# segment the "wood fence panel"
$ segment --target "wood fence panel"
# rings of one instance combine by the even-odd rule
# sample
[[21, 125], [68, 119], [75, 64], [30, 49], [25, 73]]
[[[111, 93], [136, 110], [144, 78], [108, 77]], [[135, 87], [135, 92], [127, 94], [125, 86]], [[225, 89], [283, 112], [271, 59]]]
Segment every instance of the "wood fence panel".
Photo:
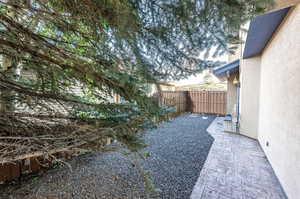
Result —
[[166, 91], [162, 92], [162, 104], [166, 105], [167, 106], [171, 106], [176, 107], [176, 112], [179, 113], [183, 112], [202, 113], [208, 114], [225, 115], [226, 113], [226, 92], [220, 91]]
[[162, 93], [162, 104], [166, 106], [173, 107], [177, 108], [176, 109], [176, 113], [180, 113], [188, 111], [187, 110], [188, 103], [187, 100], [187, 95], [185, 91], [165, 91], [163, 92]]
[[190, 109], [189, 111], [195, 113], [203, 113], [210, 114], [225, 115], [226, 113], [226, 92], [220, 91], [191, 91], [189, 92], [188, 93], [188, 100], [191, 104]]

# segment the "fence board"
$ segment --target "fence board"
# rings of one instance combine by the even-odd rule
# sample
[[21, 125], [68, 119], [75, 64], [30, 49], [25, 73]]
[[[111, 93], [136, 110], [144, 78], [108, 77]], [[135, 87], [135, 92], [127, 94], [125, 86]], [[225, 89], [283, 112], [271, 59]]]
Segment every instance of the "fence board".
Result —
[[162, 104], [163, 104], [167, 106], [174, 106], [176, 107], [176, 111], [177, 113], [184, 112], [201, 113], [221, 115], [225, 115], [226, 113], [226, 92], [222, 91], [166, 91], [162, 92]]
[[187, 93], [183, 91], [166, 91], [162, 92], [162, 103], [163, 105], [176, 107], [176, 111], [177, 113], [186, 112], [188, 103], [187, 102]]
[[226, 92], [220, 91], [190, 91], [189, 93], [188, 91], [188, 96], [189, 100], [192, 105], [188, 107], [192, 108], [188, 111], [195, 113], [205, 113], [210, 114], [225, 115], [226, 113]]

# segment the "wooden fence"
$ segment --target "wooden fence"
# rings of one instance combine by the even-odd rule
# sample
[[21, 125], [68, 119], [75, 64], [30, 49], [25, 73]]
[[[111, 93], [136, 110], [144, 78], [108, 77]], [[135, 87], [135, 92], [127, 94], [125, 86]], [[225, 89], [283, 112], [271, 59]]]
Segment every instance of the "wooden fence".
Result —
[[[162, 94], [162, 104], [172, 107], [176, 107], [176, 113], [173, 115], [175, 116], [185, 112], [200, 113], [222, 115], [226, 115], [226, 92], [210, 91], [163, 91]], [[26, 158], [16, 161], [9, 163], [4, 163], [0, 161], [0, 184], [17, 178], [24, 174], [37, 172], [44, 168], [48, 168], [52, 166], [52, 162], [48, 159], [50, 158], [45, 159], [43, 155], [33, 158], [32, 157]], [[79, 154], [73, 154], [68, 151], [62, 151], [56, 153], [52, 155], [60, 159], [68, 159]]]
[[162, 104], [171, 107], [176, 107], [176, 113], [179, 113], [186, 112], [187, 108], [188, 110], [187, 96], [187, 92], [183, 91], [165, 91], [163, 92], [162, 93]]
[[203, 113], [208, 114], [225, 115], [226, 113], [226, 92], [222, 91], [166, 91], [162, 92], [162, 104], [166, 105], [167, 106], [175, 106], [177, 112], [182, 112]]
[[192, 92], [188, 92], [188, 97], [187, 95], [189, 107], [188, 111], [195, 113], [204, 113], [208, 114], [225, 115], [226, 113], [226, 92], [220, 91], [190, 91]]

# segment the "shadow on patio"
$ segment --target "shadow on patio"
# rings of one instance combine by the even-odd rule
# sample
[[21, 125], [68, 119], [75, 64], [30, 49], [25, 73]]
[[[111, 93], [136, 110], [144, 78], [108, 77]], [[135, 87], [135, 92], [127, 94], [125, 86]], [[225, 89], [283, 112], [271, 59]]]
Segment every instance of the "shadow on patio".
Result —
[[236, 134], [226, 133], [223, 130], [223, 118], [216, 118], [212, 123], [207, 130], [214, 138], [214, 142], [212, 146], [207, 159], [192, 193], [191, 199], [259, 199], [280, 199], [287, 198], [272, 168], [259, 144], [256, 140]]

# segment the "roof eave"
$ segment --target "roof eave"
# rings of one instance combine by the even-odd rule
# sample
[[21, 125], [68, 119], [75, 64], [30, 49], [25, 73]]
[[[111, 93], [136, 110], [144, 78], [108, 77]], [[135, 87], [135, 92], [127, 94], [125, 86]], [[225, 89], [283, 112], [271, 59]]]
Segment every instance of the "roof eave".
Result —
[[229, 63], [213, 71], [213, 74], [217, 77], [222, 80], [226, 80], [226, 77], [229, 75], [238, 74], [239, 72], [239, 70], [240, 60], [236, 60], [236, 61]]
[[292, 7], [288, 7], [283, 9], [268, 13], [257, 17], [251, 21], [246, 41], [243, 57], [243, 59], [245, 59], [261, 55], [261, 54], [281, 24], [291, 8]]

